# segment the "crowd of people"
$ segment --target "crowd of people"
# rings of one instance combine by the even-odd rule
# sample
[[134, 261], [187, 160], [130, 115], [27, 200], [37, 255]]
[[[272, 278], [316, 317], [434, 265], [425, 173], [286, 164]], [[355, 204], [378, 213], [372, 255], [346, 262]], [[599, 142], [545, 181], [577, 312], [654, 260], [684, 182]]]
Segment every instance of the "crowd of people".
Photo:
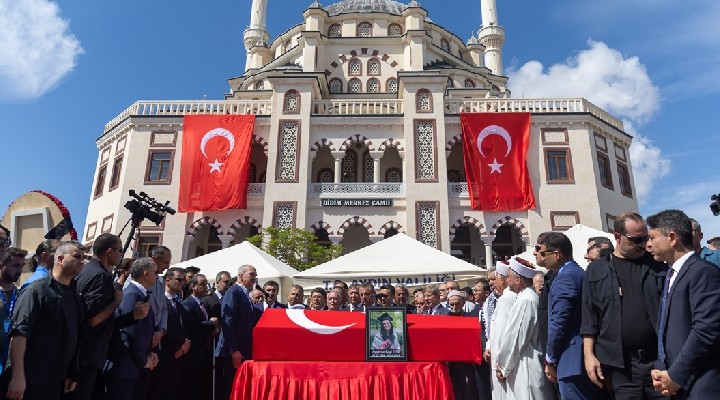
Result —
[[229, 399], [236, 369], [252, 356], [252, 330], [265, 309], [276, 308], [363, 312], [372, 307], [405, 307], [408, 313], [442, 316], [477, 318], [482, 327], [483, 364], [448, 364], [456, 399], [530, 400], [541, 399], [654, 399], [669, 396], [682, 399], [708, 399], [720, 392], [720, 315], [713, 306], [720, 303], [720, 238], [712, 238], [703, 248], [701, 226], [679, 210], [667, 210], [644, 219], [636, 213], [622, 213], [614, 223], [614, 241], [599, 236], [588, 241], [585, 258], [590, 262], [585, 271], [574, 261], [571, 239], [559, 232], [544, 232], [537, 237], [533, 262], [516, 257], [499, 263], [471, 287], [461, 287], [455, 280], [412, 290], [403, 285], [350, 284], [338, 280], [330, 291], [315, 287], [305, 301], [304, 287], [293, 285], [285, 305], [278, 301], [279, 284], [271, 280], [259, 285], [253, 265], [241, 265], [235, 277], [227, 270], [215, 275], [213, 288], [198, 268], [171, 268], [172, 255], [168, 247], [155, 247], [148, 258], [122, 259], [122, 242], [118, 236], [103, 233], [93, 243], [91, 259], [86, 262], [86, 249], [78, 242], [43, 241], [31, 258], [33, 273], [23, 286], [16, 286], [26, 263], [27, 252], [10, 246], [9, 231], [0, 228], [0, 315], [5, 323], [0, 338], [0, 398], [33, 400], [72, 399]]

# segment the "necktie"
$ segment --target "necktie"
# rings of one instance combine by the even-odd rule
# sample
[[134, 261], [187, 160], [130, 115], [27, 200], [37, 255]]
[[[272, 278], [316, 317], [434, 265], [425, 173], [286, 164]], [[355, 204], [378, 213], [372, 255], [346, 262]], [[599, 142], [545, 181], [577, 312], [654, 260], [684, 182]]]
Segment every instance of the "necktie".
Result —
[[209, 319], [208, 316], [208, 315], [203, 303], [201, 302], [199, 302], [200, 308], [203, 314], [206, 321]]
[[664, 337], [665, 319], [667, 304], [668, 297], [670, 288], [670, 282], [672, 277], [674, 273], [674, 269], [670, 268], [667, 272], [666, 280], [661, 301], [661, 306], [659, 322], [658, 337], [658, 359], [665, 364], [666, 360], [665, 359], [666, 357], [664, 349]]

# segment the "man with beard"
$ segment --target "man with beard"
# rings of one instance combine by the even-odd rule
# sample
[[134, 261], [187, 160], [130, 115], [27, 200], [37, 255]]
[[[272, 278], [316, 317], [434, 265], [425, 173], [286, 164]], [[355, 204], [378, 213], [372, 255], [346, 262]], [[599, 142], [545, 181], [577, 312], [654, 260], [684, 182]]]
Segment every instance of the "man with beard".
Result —
[[529, 262], [516, 258], [510, 258], [507, 281], [510, 289], [517, 294], [517, 298], [510, 311], [509, 316], [503, 331], [498, 350], [495, 355], [496, 375], [499, 381], [505, 380], [507, 385], [507, 398], [514, 400], [545, 400], [553, 393], [549, 383], [544, 377], [543, 367], [538, 361], [542, 356], [539, 339], [537, 318], [538, 314], [538, 296], [535, 292], [532, 283], [533, 276], [539, 272]]
[[8, 355], [9, 342], [8, 335], [10, 328], [10, 322], [19, 292], [15, 284], [21, 275], [27, 253], [26, 251], [15, 248], [7, 248], [4, 257], [0, 258], [0, 290], [2, 294], [0, 301], [0, 316], [3, 322], [3, 329], [0, 333], [0, 374], [4, 368]]
[[[548, 336], [548, 323], [549, 295], [553, 281], [557, 275], [557, 271], [549, 268], [546, 263], [545, 256], [546, 253], [540, 252], [545, 243], [546, 237], [552, 232], [544, 232], [539, 234], [536, 243], [533, 254], [537, 265], [548, 270], [543, 279], [543, 285], [540, 290], [538, 308], [538, 322], [541, 347], [544, 356], [546, 351]], [[548, 400], [560, 399], [559, 390], [556, 383], [551, 383], [552, 391], [551, 396]], [[545, 368], [545, 361], [543, 357], [539, 361], [542, 367]], [[547, 379], [545, 376], [541, 379]]]
[[[66, 242], [57, 247], [51, 274], [29, 286], [18, 299], [12, 319], [10, 354], [11, 365], [4, 375], [3, 380], [10, 378], [6, 393], [4, 384], [1, 395], [6, 395], [8, 399], [43, 400], [59, 400], [62, 394], [71, 392], [75, 389], [77, 378], [77, 351], [79, 343], [79, 331], [82, 318], [81, 301], [79, 297], [74, 279], [82, 270], [84, 263], [84, 248], [77, 242]], [[12, 257], [18, 250], [10, 248], [6, 257]], [[4, 283], [6, 273], [4, 268], [2, 276]]]
[[488, 322], [491, 332], [487, 342], [488, 346], [485, 350], [484, 357], [484, 361], [490, 365], [491, 373], [492, 395], [493, 400], [504, 400], [507, 396], [507, 389], [505, 380], [500, 380], [495, 372], [497, 368], [495, 356], [499, 350], [500, 340], [504, 336], [506, 322], [509, 318], [510, 311], [516, 299], [517, 294], [508, 289], [507, 281], [508, 265], [503, 262], [497, 262], [494, 274], [493, 292], [497, 299], [497, 303], [491, 321]]
[[610, 388], [616, 400], [637, 399], [662, 399], [661, 395], [654, 391], [650, 371], [658, 355], [657, 334], [660, 303], [668, 267], [665, 263], [654, 260], [646, 251], [645, 247], [648, 240], [648, 230], [645, 221], [637, 213], [625, 212], [617, 217], [614, 224], [615, 251], [608, 257], [592, 262], [586, 270], [582, 293], [583, 307], [581, 332], [583, 339], [585, 368], [590, 379], [597, 386]]

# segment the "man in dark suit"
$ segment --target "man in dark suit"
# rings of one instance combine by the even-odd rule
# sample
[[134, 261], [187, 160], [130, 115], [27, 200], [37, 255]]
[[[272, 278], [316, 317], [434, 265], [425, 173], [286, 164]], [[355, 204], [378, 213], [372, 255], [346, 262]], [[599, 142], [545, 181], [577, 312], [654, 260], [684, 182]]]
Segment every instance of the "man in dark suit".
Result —
[[216, 276], [215, 287], [215, 291], [212, 293], [203, 297], [202, 300], [205, 308], [211, 317], [220, 318], [221, 310], [220, 311], [222, 297], [231, 285], [231, 277], [229, 272], [225, 271], [221, 271]]
[[252, 359], [252, 333], [258, 317], [259, 309], [255, 308], [250, 299], [249, 294], [255, 284], [257, 276], [256, 269], [251, 265], [242, 265], [238, 272], [237, 284], [229, 288], [223, 297], [221, 307], [221, 325], [222, 329], [217, 346], [216, 353], [219, 365], [218, 388], [218, 399], [228, 399], [232, 391], [232, 385], [236, 370], [246, 360]]
[[[145, 398], [148, 393], [134, 393], [136, 379], [142, 369], [154, 369], [159, 361], [156, 354], [151, 352], [151, 344], [155, 328], [155, 315], [151, 308], [146, 317], [139, 320], [133, 325], [115, 331], [111, 341], [105, 378], [107, 383], [107, 400], [125, 400]], [[133, 280], [123, 291], [122, 300], [117, 310], [116, 315], [131, 313], [137, 303], [147, 303], [150, 295], [148, 289], [153, 287], [157, 279], [157, 267], [151, 258], [140, 258], [131, 265], [131, 276]]]
[[279, 308], [286, 309], [288, 308], [287, 304], [280, 303], [276, 300], [279, 292], [279, 283], [273, 280], [269, 280], [264, 284], [263, 289], [265, 296], [265, 301], [259, 305], [263, 311], [269, 308]]
[[219, 320], [215, 317], [210, 317], [201, 299], [208, 294], [208, 283], [205, 275], [199, 274], [190, 280], [189, 286], [191, 294], [182, 304], [187, 313], [187, 322], [189, 330], [189, 337], [192, 344], [186, 358], [183, 370], [181, 382], [194, 382], [185, 387], [184, 394], [180, 399], [193, 400], [211, 400], [212, 396], [213, 348], [213, 338], [219, 325]]
[[660, 307], [658, 342], [658, 358], [655, 369], [651, 373], [655, 390], [666, 396], [671, 396], [675, 399], [707, 399], [716, 398], [720, 392], [720, 358], [716, 357], [720, 345], [720, 315], [717, 311], [717, 306], [720, 302], [720, 269], [699, 257], [693, 250], [691, 220], [680, 210], [667, 210], [648, 217], [649, 237], [646, 248], [656, 260], [665, 262], [670, 265]]
[[545, 371], [546, 377], [550, 382], [559, 384], [559, 389], [562, 399], [594, 399], [601, 400], [607, 397], [600, 388], [596, 386], [589, 380], [583, 367], [583, 345], [580, 333], [582, 310], [581, 304], [584, 271], [572, 258], [573, 250], [571, 240], [562, 233], [548, 232], [544, 237], [544, 242], [536, 252], [543, 257], [545, 266], [549, 270], [556, 272], [548, 297], [549, 308]]
[[426, 313], [428, 315], [448, 315], [449, 313], [448, 309], [444, 307], [441, 303], [440, 296], [440, 290], [438, 286], [427, 286], [424, 291], [424, 299], [427, 310]]
[[167, 270], [164, 275], [166, 308], [168, 313], [167, 330], [161, 341], [158, 356], [159, 360], [158, 365], [153, 371], [149, 394], [149, 399], [175, 400], [180, 392], [181, 376], [185, 364], [186, 356], [192, 344], [189, 339], [188, 318], [187, 313], [182, 306], [181, 299], [185, 281], [185, 269], [174, 267]]
[[[9, 351], [11, 366], [2, 376], [3, 385], [0, 394], [0, 398], [35, 400], [53, 400], [61, 398], [61, 394], [74, 391], [77, 380], [77, 363], [80, 323], [82, 319], [82, 307], [74, 279], [82, 270], [84, 262], [84, 249], [78, 243], [64, 242], [58, 246], [54, 256], [55, 262], [49, 275], [37, 281], [25, 289], [15, 304], [10, 332], [11, 342]], [[6, 265], [17, 253], [17, 249], [10, 248], [2, 262]]]

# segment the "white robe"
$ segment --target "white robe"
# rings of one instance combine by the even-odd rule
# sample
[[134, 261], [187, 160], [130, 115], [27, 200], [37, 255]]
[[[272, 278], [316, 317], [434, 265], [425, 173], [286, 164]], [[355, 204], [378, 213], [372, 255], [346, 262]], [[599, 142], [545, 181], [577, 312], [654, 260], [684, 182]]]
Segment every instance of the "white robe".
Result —
[[517, 295], [508, 288], [506, 288], [502, 296], [498, 298], [492, 318], [490, 322], [491, 330], [490, 328], [491, 336], [489, 340], [491, 373], [492, 391], [492, 400], [505, 400], [507, 391], [505, 382], [500, 382], [497, 378], [495, 371], [497, 366], [495, 354], [498, 352], [500, 343], [499, 338], [505, 336], [503, 332], [507, 321], [509, 318], [511, 309], [516, 299]]
[[506, 322], [495, 359], [497, 366], [506, 378], [507, 390], [507, 400], [542, 400], [550, 397], [552, 393], [549, 383], [545, 378], [542, 360], [543, 356], [540, 340], [540, 333], [538, 329], [538, 308], [539, 298], [532, 287], [528, 287], [519, 293]]

